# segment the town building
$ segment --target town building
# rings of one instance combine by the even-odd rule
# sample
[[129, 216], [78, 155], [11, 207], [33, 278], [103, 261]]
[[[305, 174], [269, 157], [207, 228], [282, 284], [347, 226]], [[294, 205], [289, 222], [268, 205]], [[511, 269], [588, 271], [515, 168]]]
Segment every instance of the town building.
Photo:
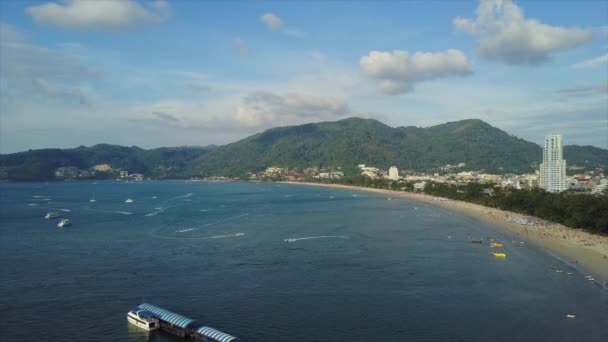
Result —
[[94, 171], [105, 172], [113, 171], [110, 165], [106, 164], [96, 164], [98, 165], [94, 165], [92, 168]]
[[391, 166], [388, 171], [388, 178], [392, 180], [399, 180], [399, 172], [396, 166]]
[[549, 192], [560, 192], [565, 190], [568, 188], [568, 184], [566, 176], [566, 162], [563, 158], [562, 136], [558, 134], [546, 135], [543, 152], [543, 161], [540, 165], [540, 187]]

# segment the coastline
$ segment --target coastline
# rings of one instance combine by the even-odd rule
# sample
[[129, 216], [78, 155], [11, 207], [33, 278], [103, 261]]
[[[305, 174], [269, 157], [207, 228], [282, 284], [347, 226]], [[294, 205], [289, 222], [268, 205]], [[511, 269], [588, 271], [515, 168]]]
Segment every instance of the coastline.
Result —
[[[334, 188], [369, 192], [381, 194], [391, 197], [399, 197], [421, 202], [456, 211], [479, 220], [502, 228], [523, 241], [531, 243], [547, 251], [567, 263], [576, 267], [586, 274], [590, 274], [601, 284], [608, 279], [608, 237], [592, 234], [581, 230], [570, 228], [560, 224], [543, 221], [517, 213], [511, 212], [467, 202], [458, 201], [429, 195], [390, 190], [369, 188], [337, 184], [314, 183], [308, 182], [280, 182], [286, 184]], [[538, 221], [533, 224], [521, 224], [529, 220]]]

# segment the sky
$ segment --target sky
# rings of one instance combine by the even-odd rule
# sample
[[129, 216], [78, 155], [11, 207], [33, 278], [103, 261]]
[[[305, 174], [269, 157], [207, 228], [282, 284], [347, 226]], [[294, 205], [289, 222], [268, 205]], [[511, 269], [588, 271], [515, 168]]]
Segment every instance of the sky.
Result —
[[145, 147], [226, 144], [272, 127], [335, 120], [354, 116], [377, 119], [391, 126], [428, 126], [475, 117], [518, 137], [541, 144], [546, 134], [563, 133], [564, 143], [608, 148], [608, 1], [527, 1], [495, 0], [467, 1], [310, 1], [306, 2], [115, 0], [59, 0], [53, 1], [0, 1], [0, 154], [49, 147], [66, 148], [103, 143]]

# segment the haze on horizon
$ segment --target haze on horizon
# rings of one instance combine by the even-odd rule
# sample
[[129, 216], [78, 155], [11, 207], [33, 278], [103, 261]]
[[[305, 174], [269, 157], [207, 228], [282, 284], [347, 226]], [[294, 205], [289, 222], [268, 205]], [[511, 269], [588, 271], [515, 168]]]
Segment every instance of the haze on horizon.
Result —
[[49, 0], [43, 1], [0, 1], [0, 154], [47, 147], [72, 147], [105, 143], [146, 147], [225, 144], [271, 127], [335, 120], [355, 116], [377, 119], [391, 126], [428, 126], [475, 117], [526, 140], [541, 143], [545, 134], [556, 132], [564, 134], [564, 143], [608, 148], [608, 1], [575, 1], [543, 2], [500, 0], [433, 2], [237, 2], [215, 3], [187, 1]]

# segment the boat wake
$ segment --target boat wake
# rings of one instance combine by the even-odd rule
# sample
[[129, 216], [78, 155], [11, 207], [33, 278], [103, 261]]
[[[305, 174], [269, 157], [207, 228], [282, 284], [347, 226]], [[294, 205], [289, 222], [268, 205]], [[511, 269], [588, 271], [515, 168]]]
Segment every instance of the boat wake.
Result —
[[149, 217], [154, 216], [165, 211], [174, 206], [168, 206], [170, 207], [160, 208], [155, 208], [156, 211], [145, 214], [145, 216]]
[[284, 239], [284, 242], [290, 243], [295, 242], [302, 240], [321, 239], [332, 238], [349, 239], [349, 237], [347, 236], [310, 236], [312, 237], [293, 238]]
[[209, 239], [218, 239], [223, 238], [238, 237], [246, 235], [243, 233], [235, 233], [237, 234], [224, 235], [220, 235], [209, 237]]
[[[172, 240], [205, 240], [218, 239], [227, 238], [240, 237], [245, 235], [245, 233], [239, 233], [224, 235], [209, 236], [191, 237], [176, 237], [164, 236], [158, 235], [153, 233], [152, 236], [163, 239]], [[183, 233], [188, 232], [194, 230], [193, 228], [188, 228], [190, 229], [185, 229], [176, 231], [176, 233]]]
[[[227, 235], [223, 235], [196, 237], [180, 237], [174, 236], [176, 237], [158, 235], [159, 231], [151, 232], [151, 235], [158, 238], [167, 239], [215, 239], [244, 236], [244, 233], [239, 233]], [[185, 233], [204, 228], [216, 225], [225, 222], [248, 216], [250, 214], [242, 214], [211, 222], [200, 226], [176, 230], [175, 233]]]
[[66, 212], [71, 212], [71, 210], [70, 209], [60, 208], [48, 207], [35, 205], [29, 204], [31, 206], [37, 206], [35, 207], [43, 209], [56, 210]]

